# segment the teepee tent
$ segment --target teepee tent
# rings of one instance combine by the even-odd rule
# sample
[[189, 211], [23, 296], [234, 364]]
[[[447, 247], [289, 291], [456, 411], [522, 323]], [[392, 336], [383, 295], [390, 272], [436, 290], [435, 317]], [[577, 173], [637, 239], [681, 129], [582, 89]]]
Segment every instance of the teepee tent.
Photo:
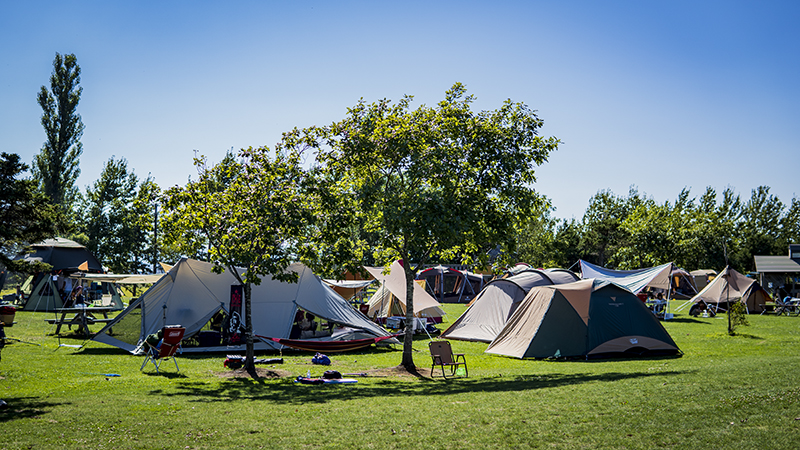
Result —
[[733, 269], [728, 266], [718, 275], [700, 292], [690, 300], [690, 303], [697, 303], [701, 302], [718, 306], [722, 304], [727, 308], [728, 303], [740, 301], [745, 304], [749, 313], [757, 312], [761, 312], [765, 304], [772, 301], [771, 297], [756, 280], [749, 278]]
[[468, 308], [447, 330], [443, 332], [441, 337], [452, 339], [485, 342], [491, 342], [502, 329], [508, 319], [514, 312], [519, 304], [533, 287], [539, 286], [568, 283], [578, 281], [578, 277], [571, 271], [560, 269], [550, 269], [544, 270], [528, 269], [510, 277], [491, 280], [473, 301]]
[[[398, 315], [404, 316], [406, 312], [406, 282], [405, 273], [399, 261], [395, 261], [391, 266], [388, 274], [383, 274], [383, 268], [377, 267], [366, 267], [366, 269], [375, 279], [379, 281], [380, 285], [368, 302], [369, 308], [367, 315], [371, 317], [378, 317], [383, 318]], [[426, 292], [425, 288], [414, 282], [413, 291], [414, 317], [429, 318], [436, 322], [440, 322], [444, 312], [437, 301]]]
[[[167, 325], [180, 325], [186, 327], [186, 337], [195, 336], [219, 310], [229, 313], [232, 286], [239, 284], [227, 270], [221, 274], [213, 273], [213, 264], [189, 259], [182, 259], [165, 275], [95, 336], [94, 340], [135, 352], [147, 336], [156, 332]], [[340, 296], [327, 286], [307, 267], [296, 262], [287, 269], [300, 275], [297, 283], [282, 282], [268, 277], [263, 277], [260, 285], [252, 285], [251, 303], [254, 334], [278, 338], [289, 338], [292, 327], [298, 308], [325, 320], [358, 330], [371, 336], [389, 336], [387, 332], [354, 309]], [[193, 352], [222, 351], [237, 351], [245, 349], [243, 344], [225, 346], [219, 345], [204, 345], [200, 342], [197, 346], [184, 345], [184, 351]], [[279, 348], [279, 344], [271, 342], [257, 342], [256, 349]]]
[[595, 279], [588, 279], [573, 283], [532, 288], [500, 332], [487, 349], [487, 353], [523, 358], [572, 357], [594, 357], [618, 355], [658, 355], [679, 353], [678, 347], [658, 320], [636, 296], [626, 289], [608, 281]]
[[28, 311], [52, 311], [63, 306], [66, 299], [64, 293], [69, 292], [71, 288], [70, 281], [67, 277], [71, 274], [79, 271], [93, 273], [103, 273], [103, 268], [99, 262], [86, 247], [68, 239], [58, 237], [33, 244], [31, 253], [21, 256], [20, 259], [32, 262], [43, 262], [52, 266], [52, 273], [40, 273], [30, 278], [26, 283], [30, 290], [22, 289], [27, 299], [22, 309]]

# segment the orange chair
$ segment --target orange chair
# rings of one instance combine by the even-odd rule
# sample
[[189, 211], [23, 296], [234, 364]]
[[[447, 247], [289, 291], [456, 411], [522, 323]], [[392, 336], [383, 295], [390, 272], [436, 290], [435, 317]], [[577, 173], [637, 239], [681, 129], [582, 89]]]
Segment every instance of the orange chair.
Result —
[[154, 365], [158, 374], [160, 365], [164, 361], [171, 358], [175, 364], [177, 372], [179, 369], [175, 354], [182, 350], [180, 344], [185, 332], [185, 327], [177, 326], [167, 326], [162, 329], [163, 337], [161, 341], [158, 345], [154, 345], [145, 340], [146, 344], [149, 348], [145, 359], [140, 370], [143, 370], [150, 360]]
[[464, 354], [453, 354], [449, 341], [430, 341], [429, 346], [432, 359], [431, 375], [433, 376], [434, 371], [437, 364], [441, 369], [442, 375], [446, 380], [448, 376], [445, 370], [445, 366], [449, 369], [450, 377], [458, 376], [457, 370], [462, 365], [464, 369], [464, 377], [468, 377], [468, 372], [466, 360]]

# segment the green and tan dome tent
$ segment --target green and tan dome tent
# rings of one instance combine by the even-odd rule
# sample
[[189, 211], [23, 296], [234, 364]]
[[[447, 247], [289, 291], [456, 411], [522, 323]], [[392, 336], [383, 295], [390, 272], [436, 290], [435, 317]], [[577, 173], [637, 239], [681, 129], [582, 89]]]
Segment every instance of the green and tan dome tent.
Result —
[[572, 283], [532, 288], [485, 352], [519, 358], [578, 357], [598, 357], [660, 355], [679, 354], [680, 350], [659, 321], [645, 305], [631, 292], [609, 281], [594, 279], [588, 279]]

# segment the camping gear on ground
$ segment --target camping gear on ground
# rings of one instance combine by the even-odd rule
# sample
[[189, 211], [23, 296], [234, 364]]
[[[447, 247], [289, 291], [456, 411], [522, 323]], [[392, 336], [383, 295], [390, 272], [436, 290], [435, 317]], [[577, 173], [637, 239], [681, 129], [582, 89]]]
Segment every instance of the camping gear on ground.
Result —
[[341, 379], [342, 377], [341, 373], [337, 371], [333, 370], [328, 370], [324, 372], [322, 377], [326, 379]]
[[275, 342], [287, 347], [290, 347], [295, 349], [316, 352], [320, 351], [333, 352], [342, 352], [360, 349], [383, 341], [387, 341], [397, 337], [394, 335], [382, 336], [369, 338], [348, 340], [305, 340], [276, 338], [258, 335], [254, 336], [258, 338]]
[[318, 378], [298, 376], [294, 382], [301, 384], [319, 385], [326, 384], [353, 384], [358, 383], [356, 379], [349, 378], [329, 379], [324, 378], [320, 377]]
[[325, 355], [320, 353], [316, 353], [314, 357], [312, 357], [311, 361], [313, 364], [326, 365], [330, 365], [331, 361], [329, 357]]
[[8, 305], [0, 306], [0, 321], [5, 327], [9, 327], [13, 326], [16, 312], [16, 307]]
[[800, 315], [800, 298], [793, 298], [786, 296], [783, 300], [775, 299], [775, 314], [780, 315], [784, 313], [788, 316], [792, 314]]
[[[385, 318], [393, 316], [406, 316], [406, 281], [404, 269], [398, 260], [391, 265], [389, 274], [383, 274], [384, 269], [379, 267], [364, 267], [372, 276], [381, 283], [379, 287], [368, 302], [369, 307], [367, 316], [371, 318]], [[413, 282], [413, 301], [414, 307], [413, 316], [423, 318], [431, 318], [435, 323], [440, 323], [444, 314], [440, 304], [418, 283]]]
[[472, 302], [464, 313], [449, 327], [441, 334], [442, 338], [490, 343], [502, 329], [508, 319], [514, 312], [519, 304], [525, 297], [531, 288], [538, 286], [568, 283], [578, 281], [579, 277], [571, 271], [560, 269], [549, 269], [545, 270], [531, 269], [527, 269], [509, 277], [492, 280], [486, 286]]
[[[214, 264], [185, 258], [169, 269], [168, 273], [117, 316], [115, 320], [95, 335], [92, 339], [136, 353], [144, 338], [169, 323], [182, 323], [186, 328], [186, 336], [192, 337], [205, 328], [215, 314], [221, 311], [227, 313], [231, 292], [231, 286], [239, 283], [227, 270], [219, 274], [212, 272]], [[262, 277], [260, 285], [253, 284], [251, 295], [252, 325], [254, 334], [279, 338], [289, 338], [298, 308], [311, 313], [319, 319], [357, 329], [366, 337], [390, 336], [388, 332], [351, 307], [344, 299], [326, 286], [308, 267], [296, 262], [286, 270], [298, 274], [297, 283], [283, 282], [268, 276]], [[223, 344], [205, 347], [184, 345], [183, 352], [203, 352], [214, 351], [237, 352], [245, 351], [245, 344], [231, 346]], [[278, 342], [261, 340], [255, 343], [256, 350], [280, 349], [284, 346]], [[113, 328], [114, 334], [108, 331]]]
[[487, 348], [486, 353], [522, 358], [631, 356], [660, 355], [674, 355], [681, 352], [661, 323], [635, 295], [626, 289], [606, 280], [590, 279], [572, 283], [532, 288], [502, 330]]
[[435, 371], [436, 365], [440, 367], [443, 378], [447, 379], [449, 371], [450, 377], [468, 377], [468, 372], [465, 354], [453, 354], [449, 341], [430, 341], [429, 348], [432, 359], [431, 375], [433, 376]]
[[163, 336], [157, 344], [152, 344], [150, 340], [144, 340], [149, 349], [146, 354], [146, 357], [140, 369], [142, 371], [148, 362], [152, 362], [158, 374], [160, 365], [164, 360], [172, 359], [175, 364], [177, 372], [179, 369], [175, 356], [181, 349], [180, 344], [187, 328], [177, 325], [163, 327], [161, 335]]
[[720, 309], [727, 310], [731, 302], [741, 302], [745, 304], [748, 313], [754, 313], [763, 311], [767, 302], [773, 302], [769, 295], [756, 280], [747, 277], [728, 266], [718, 275], [701, 291], [688, 302], [677, 309], [679, 310], [687, 305], [702, 302], [714, 309], [716, 313]]

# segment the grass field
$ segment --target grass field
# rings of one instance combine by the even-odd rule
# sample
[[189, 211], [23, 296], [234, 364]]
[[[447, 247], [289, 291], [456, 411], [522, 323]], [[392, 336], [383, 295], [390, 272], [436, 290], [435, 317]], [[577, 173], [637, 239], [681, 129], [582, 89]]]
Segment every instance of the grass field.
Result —
[[[750, 326], [740, 328], [737, 336], [726, 335], [727, 317], [693, 319], [682, 313], [664, 324], [684, 353], [683, 357], [595, 361], [554, 361], [518, 360], [483, 354], [487, 344], [453, 341], [454, 350], [467, 354], [470, 378], [449, 381], [396, 374], [388, 369], [400, 364], [401, 351], [376, 349], [331, 355], [332, 368], [343, 373], [371, 371], [355, 385], [323, 386], [297, 385], [292, 379], [309, 371], [318, 376], [327, 368], [310, 364], [311, 353], [283, 352], [284, 364], [264, 367], [279, 372], [284, 377], [255, 379], [226, 373], [223, 354], [179, 357], [180, 373], [169, 361], [158, 376], [152, 367], [139, 371], [143, 358], [91, 341], [81, 349], [62, 347], [44, 320], [52, 314], [17, 312], [17, 324], [6, 330], [8, 336], [36, 344], [12, 343], [3, 350], [0, 365], [0, 397], [9, 403], [0, 413], [0, 448], [17, 449], [75, 448], [179, 448], [394, 449], [513, 448], [597, 448], [800, 449], [800, 317], [749, 316]], [[426, 338], [415, 340], [415, 362], [421, 367], [431, 367]], [[446, 304], [449, 321], [455, 320], [465, 307]], [[84, 341], [69, 334], [61, 343], [80, 344]], [[279, 356], [273, 352], [259, 357]]]

